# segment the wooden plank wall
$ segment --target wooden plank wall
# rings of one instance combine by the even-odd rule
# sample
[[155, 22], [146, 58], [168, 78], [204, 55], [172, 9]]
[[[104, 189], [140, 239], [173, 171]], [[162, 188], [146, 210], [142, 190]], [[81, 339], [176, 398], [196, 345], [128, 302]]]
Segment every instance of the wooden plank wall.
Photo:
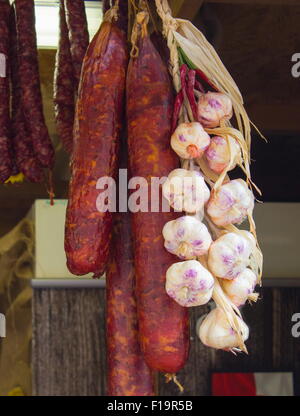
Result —
[[[38, 396], [57, 395], [68, 396], [72, 395], [87, 396], [105, 395], [105, 290], [85, 289], [78, 290], [70, 289], [44, 289], [34, 291], [33, 304], [33, 344], [32, 348], [33, 394]], [[189, 360], [184, 369], [178, 374], [178, 378], [185, 388], [184, 395], [197, 396], [210, 395], [210, 375], [212, 371], [232, 371], [291, 370], [295, 371], [295, 393], [300, 396], [300, 338], [293, 338], [291, 334], [291, 318], [293, 314], [300, 311], [300, 289], [291, 288], [285, 289], [263, 289], [261, 300], [254, 306], [246, 306], [243, 311], [243, 315], [251, 330], [251, 335], [248, 343], [249, 355], [240, 355], [236, 357], [229, 353], [207, 349], [195, 336], [195, 327], [198, 317], [209, 310], [208, 306], [191, 309], [191, 348]], [[162, 375], [158, 381], [158, 394], [162, 396], [169, 395], [180, 395], [176, 386], [172, 383], [166, 384]]]

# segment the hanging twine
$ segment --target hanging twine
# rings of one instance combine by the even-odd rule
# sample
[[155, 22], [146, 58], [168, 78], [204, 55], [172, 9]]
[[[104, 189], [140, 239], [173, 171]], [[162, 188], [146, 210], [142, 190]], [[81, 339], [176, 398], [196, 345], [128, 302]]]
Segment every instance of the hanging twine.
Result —
[[118, 20], [119, 4], [119, 0], [116, 0], [114, 6], [112, 7], [108, 10], [107, 11], [104, 16], [104, 21], [108, 22], [112, 22], [114, 20]]
[[183, 386], [181, 385], [176, 376], [176, 374], [167, 373], [165, 374], [166, 382], [166, 383], [170, 383], [168, 382], [173, 381], [178, 387], [180, 392], [182, 393], [184, 390]]
[[131, 58], [135, 58], [137, 57], [139, 53], [139, 49], [137, 45], [139, 37], [144, 37], [148, 35], [147, 27], [149, 20], [149, 13], [146, 11], [140, 11], [136, 16], [135, 22], [132, 31], [131, 39], [132, 47], [130, 54]]

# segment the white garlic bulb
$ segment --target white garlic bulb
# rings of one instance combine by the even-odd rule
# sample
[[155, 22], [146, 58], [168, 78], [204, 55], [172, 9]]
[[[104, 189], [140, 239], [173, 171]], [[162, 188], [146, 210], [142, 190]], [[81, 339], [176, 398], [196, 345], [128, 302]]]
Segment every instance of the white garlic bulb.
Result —
[[188, 260], [206, 254], [212, 242], [211, 236], [206, 226], [198, 219], [192, 216], [183, 216], [177, 219], [167, 222], [164, 227], [162, 232], [165, 240], [165, 248], [171, 253], [176, 255], [183, 260]]
[[234, 279], [249, 266], [250, 260], [250, 255], [252, 254], [254, 247], [250, 240], [243, 236], [237, 233], [230, 232], [221, 236], [211, 244], [208, 256], [208, 266], [210, 271], [217, 277], [225, 279]]
[[239, 230], [239, 234], [241, 235], [247, 240], [251, 247], [251, 252], [253, 252], [255, 247], [257, 243], [255, 238], [252, 233], [246, 230]]
[[238, 307], [244, 305], [248, 299], [255, 301], [257, 298], [257, 294], [253, 294], [257, 281], [257, 277], [251, 269], [247, 268], [239, 274], [235, 279], [231, 280], [223, 280], [222, 285], [225, 292], [231, 301]]
[[229, 120], [232, 116], [232, 103], [229, 97], [222, 93], [212, 92], [208, 92], [200, 96], [198, 103], [198, 120], [204, 127], [209, 128], [213, 128], [218, 127], [223, 120]]
[[[228, 135], [228, 140], [220, 136], [212, 136], [210, 144], [205, 153], [209, 168], [215, 173], [220, 174], [226, 168], [230, 170], [234, 169], [240, 157], [240, 148], [236, 140], [232, 137]], [[232, 157], [233, 162], [230, 167], [229, 164]]]
[[210, 137], [205, 131], [200, 123], [196, 122], [192, 122], [188, 123], [181, 123], [176, 129], [173, 134], [171, 138], [171, 146], [174, 151], [178, 154], [178, 156], [184, 159], [189, 159], [200, 158], [209, 145], [210, 143]]
[[[241, 347], [239, 337], [235, 330], [231, 327], [226, 316], [224, 312], [221, 308], [217, 307], [210, 312], [208, 314], [202, 322], [198, 330], [198, 335], [202, 343], [207, 346], [217, 349], [221, 349], [229, 351], [234, 350]], [[240, 325], [242, 336], [243, 341], [247, 340], [249, 336], [249, 328], [241, 318], [237, 317]]]
[[205, 182], [203, 177], [199, 171], [191, 171], [184, 169], [174, 169], [168, 176], [162, 187], [163, 196], [168, 200], [170, 205], [174, 208], [175, 211], [180, 212], [184, 211], [191, 214], [202, 211], [204, 206], [208, 200], [210, 195], [210, 191]]
[[205, 304], [211, 299], [214, 285], [214, 279], [210, 272], [197, 261], [195, 259], [182, 262], [176, 263], [169, 267], [166, 274], [166, 291], [169, 296], [182, 306], [187, 307], [197, 306]]
[[221, 186], [216, 192], [212, 192], [211, 197], [207, 205], [207, 212], [215, 224], [219, 226], [225, 226], [229, 224], [240, 224], [245, 219], [247, 215], [252, 213], [254, 206], [254, 196], [244, 180], [240, 179], [236, 179], [228, 182]]

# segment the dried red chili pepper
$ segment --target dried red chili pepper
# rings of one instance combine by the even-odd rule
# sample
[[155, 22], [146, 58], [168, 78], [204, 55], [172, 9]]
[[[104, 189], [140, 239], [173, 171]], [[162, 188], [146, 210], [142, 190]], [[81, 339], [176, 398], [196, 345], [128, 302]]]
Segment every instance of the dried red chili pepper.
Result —
[[205, 90], [202, 84], [196, 79], [195, 80], [195, 89], [201, 92], [201, 93], [205, 93]]
[[210, 79], [206, 76], [204, 72], [199, 69], [195, 69], [196, 73], [200, 79], [209, 85], [212, 89], [212, 90], [217, 92], [218, 90], [217, 88]]
[[194, 69], [193, 71], [192, 69], [188, 71], [188, 81], [186, 91], [189, 102], [193, 115], [194, 121], [197, 121], [198, 119], [197, 103], [195, 97], [194, 91], [195, 87], [195, 77], [196, 73]]
[[186, 90], [187, 86], [186, 83], [186, 79], [188, 72], [188, 68], [186, 64], [182, 64], [180, 68], [180, 74], [181, 88], [184, 94], [186, 94]]
[[182, 106], [184, 99], [184, 95], [182, 90], [180, 90], [175, 99], [174, 107], [172, 119], [172, 125], [171, 132], [173, 133], [175, 130], [176, 129], [179, 116]]

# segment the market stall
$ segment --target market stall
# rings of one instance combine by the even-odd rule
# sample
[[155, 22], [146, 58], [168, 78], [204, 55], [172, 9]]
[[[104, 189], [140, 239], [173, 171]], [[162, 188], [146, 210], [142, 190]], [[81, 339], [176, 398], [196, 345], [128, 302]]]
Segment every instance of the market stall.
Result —
[[[1, 241], [0, 312], [6, 316], [7, 338], [0, 341], [0, 395], [108, 395], [112, 396], [193, 395], [220, 395], [223, 373], [251, 373], [252, 392], [259, 391], [263, 374], [277, 370], [276, 394], [280, 394], [280, 383], [289, 384], [283, 395], [299, 394], [298, 343], [291, 331], [299, 303], [299, 259], [296, 241], [299, 229], [298, 105], [297, 58], [299, 6], [296, 1], [187, 1], [179, 0], [117, 1], [64, 1], [0, 0], [0, 79], [1, 83], [0, 150]], [[50, 21], [42, 28], [47, 14]]]

